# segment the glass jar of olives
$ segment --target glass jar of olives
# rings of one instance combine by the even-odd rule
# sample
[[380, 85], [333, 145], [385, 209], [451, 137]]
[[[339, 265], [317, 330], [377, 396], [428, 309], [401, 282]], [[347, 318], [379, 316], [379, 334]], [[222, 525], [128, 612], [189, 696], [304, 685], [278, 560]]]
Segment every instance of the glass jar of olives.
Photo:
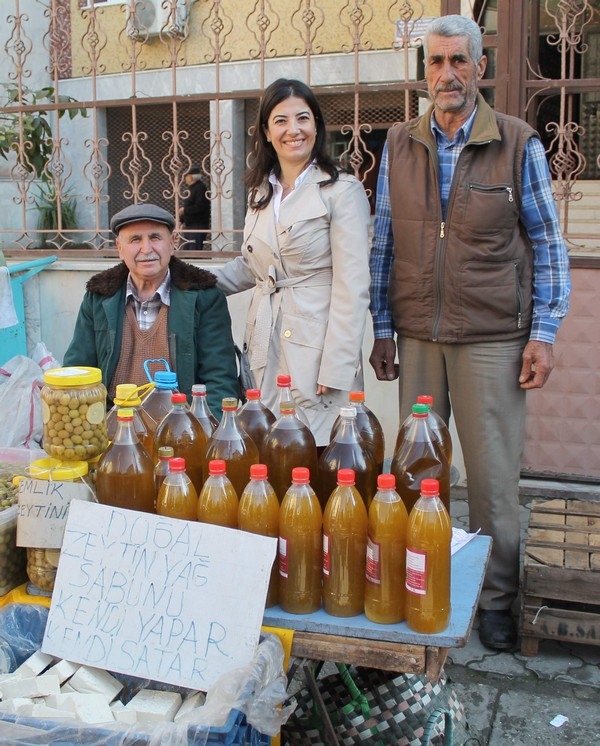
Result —
[[43, 447], [48, 455], [62, 461], [71, 461], [88, 460], [100, 455], [108, 445], [106, 422], [106, 389], [103, 383], [100, 369], [80, 366], [50, 369], [44, 373], [44, 385], [41, 392], [43, 427]]

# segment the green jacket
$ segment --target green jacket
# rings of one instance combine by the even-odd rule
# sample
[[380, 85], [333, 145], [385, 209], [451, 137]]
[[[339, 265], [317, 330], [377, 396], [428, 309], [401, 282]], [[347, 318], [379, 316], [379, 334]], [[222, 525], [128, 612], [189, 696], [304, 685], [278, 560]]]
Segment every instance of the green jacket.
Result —
[[[190, 395], [193, 383], [206, 384], [209, 407], [218, 419], [221, 415], [221, 405], [223, 397], [240, 397], [236, 358], [231, 330], [231, 321], [225, 296], [216, 286], [216, 279], [213, 274], [172, 257], [169, 265], [171, 273], [171, 291], [168, 319], [168, 339], [171, 362], [177, 373], [179, 390]], [[77, 318], [73, 338], [62, 361], [65, 366], [83, 365], [101, 368], [104, 383], [108, 386], [116, 368], [121, 348], [128, 269], [123, 262], [90, 278]]]

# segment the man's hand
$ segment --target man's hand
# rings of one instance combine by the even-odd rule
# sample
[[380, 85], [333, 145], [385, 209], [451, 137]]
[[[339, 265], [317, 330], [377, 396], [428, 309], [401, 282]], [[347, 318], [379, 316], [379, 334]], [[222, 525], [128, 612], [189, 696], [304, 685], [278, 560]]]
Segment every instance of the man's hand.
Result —
[[396, 345], [393, 338], [384, 338], [380, 339], [375, 339], [369, 361], [374, 370], [378, 380], [389, 381], [396, 380], [399, 376], [399, 365], [395, 364], [396, 350]]
[[529, 341], [524, 349], [522, 359], [522, 366], [519, 378], [519, 383], [522, 389], [529, 389], [542, 388], [546, 382], [554, 366], [553, 351], [553, 346], [548, 343], [537, 341]]

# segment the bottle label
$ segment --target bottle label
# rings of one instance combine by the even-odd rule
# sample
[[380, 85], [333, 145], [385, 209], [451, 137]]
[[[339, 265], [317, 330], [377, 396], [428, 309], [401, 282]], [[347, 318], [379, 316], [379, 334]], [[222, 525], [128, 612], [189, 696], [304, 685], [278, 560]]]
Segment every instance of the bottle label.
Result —
[[420, 550], [406, 548], [406, 581], [405, 586], [408, 591], [420, 595], [425, 595], [427, 591], [427, 585], [426, 581], [427, 575], [427, 553]]
[[380, 545], [368, 537], [366, 559], [366, 581], [377, 585], [381, 585], [381, 570], [380, 549]]
[[288, 562], [287, 539], [281, 536], [280, 535], [278, 545], [279, 549], [278, 553], [279, 555], [279, 572], [280, 576], [287, 579], [288, 577]]
[[330, 575], [330, 539], [327, 533], [323, 533], [323, 573], [326, 577]]

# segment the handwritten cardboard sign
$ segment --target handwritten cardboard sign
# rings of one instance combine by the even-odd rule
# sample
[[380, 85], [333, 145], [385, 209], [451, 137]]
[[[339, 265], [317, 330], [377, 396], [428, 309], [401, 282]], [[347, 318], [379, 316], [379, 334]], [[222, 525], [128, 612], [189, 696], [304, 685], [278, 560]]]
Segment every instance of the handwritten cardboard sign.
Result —
[[89, 503], [73, 502], [70, 507], [42, 651], [68, 660], [135, 676], [207, 691], [222, 673], [249, 663], [256, 651], [272, 563], [275, 557], [277, 540], [236, 530]]
[[22, 478], [19, 483], [16, 545], [22, 547], [52, 548], [60, 549], [66, 524], [70, 504], [72, 500], [95, 500], [94, 494], [85, 482], [43, 480], [32, 478]]

